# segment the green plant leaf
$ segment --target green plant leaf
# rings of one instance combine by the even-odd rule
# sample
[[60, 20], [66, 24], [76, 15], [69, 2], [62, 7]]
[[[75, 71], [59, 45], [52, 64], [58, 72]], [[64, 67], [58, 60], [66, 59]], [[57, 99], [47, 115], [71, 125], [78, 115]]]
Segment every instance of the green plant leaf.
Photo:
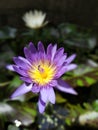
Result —
[[56, 93], [56, 102], [59, 103], [63, 103], [67, 101], [68, 100], [63, 97], [58, 93]]
[[90, 85], [94, 84], [96, 81], [94, 78], [88, 77], [83, 77], [87, 80], [85, 81]]
[[82, 80], [80, 79], [79, 79], [75, 82], [77, 82], [77, 85], [82, 87], [83, 85], [84, 87], [84, 84]]

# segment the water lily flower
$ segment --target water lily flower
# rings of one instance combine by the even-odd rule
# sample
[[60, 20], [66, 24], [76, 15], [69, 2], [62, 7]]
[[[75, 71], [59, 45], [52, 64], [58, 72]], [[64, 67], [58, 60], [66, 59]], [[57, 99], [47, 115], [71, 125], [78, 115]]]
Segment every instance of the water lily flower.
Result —
[[27, 27], [34, 29], [36, 29], [40, 28], [44, 26], [48, 23], [48, 21], [44, 22], [46, 15], [46, 13], [44, 13], [41, 11], [39, 11], [35, 10], [34, 12], [30, 11], [24, 14], [23, 19]]
[[39, 95], [38, 108], [40, 113], [43, 113], [48, 102], [55, 104], [55, 94], [54, 90], [55, 88], [61, 91], [72, 94], [77, 94], [75, 90], [73, 88], [60, 78], [64, 73], [74, 69], [78, 66], [77, 65], [73, 63], [71, 63], [74, 59], [77, 56], [74, 54], [72, 55], [67, 58], [67, 53], [64, 53], [64, 48], [62, 47], [58, 49], [57, 48], [57, 44], [54, 45], [50, 44], [48, 46], [46, 52], [42, 42], [38, 42], [38, 47], [36, 48], [32, 42], [30, 42], [28, 47], [25, 47], [24, 50], [25, 58], [20, 56], [14, 58], [15, 65], [9, 65], [7, 68], [20, 74], [20, 79], [24, 81], [24, 83], [19, 87], [16, 90], [12, 95], [11, 97], [12, 99], [17, 96], [19, 96], [26, 93], [30, 91], [34, 93], [40, 93]]

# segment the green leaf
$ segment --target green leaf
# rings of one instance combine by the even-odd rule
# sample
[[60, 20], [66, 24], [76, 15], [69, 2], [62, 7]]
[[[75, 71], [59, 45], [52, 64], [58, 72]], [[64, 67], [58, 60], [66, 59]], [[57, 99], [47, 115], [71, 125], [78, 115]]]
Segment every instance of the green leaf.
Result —
[[96, 80], [92, 78], [88, 77], [83, 77], [85, 78], [87, 83], [90, 85], [91, 85], [96, 82]]
[[37, 113], [36, 109], [35, 109], [28, 107], [24, 107], [24, 110], [33, 116], [36, 116], [37, 114]]
[[85, 68], [85, 71], [82, 73], [81, 73], [83, 69], [82, 67], [82, 69], [78, 69], [77, 71], [77, 69], [74, 71], [72, 72], [75, 73], [74, 75], [66, 76], [66, 80], [65, 78], [66, 82], [68, 82], [71, 86], [75, 87], [79, 86], [82, 87], [80, 86], [86, 87], [90, 86], [94, 84], [98, 81], [98, 74], [97, 76], [98, 72], [98, 68], [88, 68], [88, 66], [86, 70]]
[[84, 84], [82, 80], [80, 79], [79, 79], [75, 82], [77, 82], [77, 85], [82, 87], [83, 85], [84, 87]]
[[70, 119], [68, 118], [66, 118], [65, 121], [65, 123], [69, 126], [72, 124]]
[[93, 109], [97, 111], [98, 113], [98, 100], [95, 100], [92, 104]]
[[10, 85], [12, 87], [17, 87], [22, 84], [22, 82], [19, 77], [20, 76], [15, 76], [11, 82]]
[[83, 106], [86, 108], [84, 109], [91, 110], [92, 110], [92, 105], [88, 103], [85, 103], [84, 101]]
[[63, 103], [67, 101], [68, 100], [64, 98], [58, 93], [56, 93], [56, 102], [59, 103]]

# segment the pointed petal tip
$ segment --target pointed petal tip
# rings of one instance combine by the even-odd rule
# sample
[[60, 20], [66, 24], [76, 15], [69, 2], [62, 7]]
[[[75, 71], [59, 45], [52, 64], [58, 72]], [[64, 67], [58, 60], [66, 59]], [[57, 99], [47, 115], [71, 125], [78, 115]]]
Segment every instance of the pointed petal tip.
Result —
[[10, 97], [11, 100], [15, 99], [16, 95], [15, 97], [13, 93]]
[[72, 61], [76, 58], [77, 54], [73, 54], [73, 60]]
[[75, 53], [70, 56], [74, 59], [71, 60], [74, 60], [75, 59], [77, 55]]
[[31, 84], [28, 86], [27, 87], [25, 83], [23, 84], [17, 88], [11, 96], [11, 99], [15, 99], [14, 98], [22, 95], [27, 93], [27, 92], [31, 91], [32, 87], [32, 84]]
[[34, 46], [34, 43], [30, 41], [29, 43], [29, 47]]
[[13, 57], [13, 61], [14, 60], [18, 57]]
[[62, 79], [58, 79], [58, 83], [57, 81], [58, 85], [57, 84], [56, 88], [63, 92], [69, 93], [70, 94], [77, 95], [78, 93], [67, 83], [63, 80]]
[[45, 51], [44, 45], [40, 40], [38, 43], [38, 51], [44, 53]]
[[40, 99], [42, 98], [39, 98], [38, 105], [38, 107], [39, 113], [43, 114], [45, 110], [46, 104]]
[[42, 42], [40, 41], [38, 41], [38, 44], [42, 44]]
[[33, 44], [32, 40], [31, 42], [30, 40], [29, 44]]
[[78, 95], [78, 93], [73, 89], [73, 91], [69, 94]]
[[39, 45], [43, 46], [43, 43], [40, 41], [38, 41], [38, 46], [41, 46]]
[[22, 96], [21, 95], [17, 95], [15, 91], [13, 94], [12, 92], [12, 95], [10, 97], [11, 100], [13, 100], [17, 98], [18, 96]]
[[39, 113], [42, 114], [44, 113], [44, 110], [39, 109]]
[[15, 65], [6, 65], [5, 68], [11, 71], [15, 71], [13, 66]]
[[73, 54], [66, 59], [66, 63], [69, 64], [76, 58], [76, 54]]
[[75, 58], [76, 56], [78, 55], [74, 53], [75, 54], [73, 54]]
[[75, 64], [71, 64], [66, 67], [66, 72], [71, 71], [77, 68], [79, 66]]
[[27, 49], [27, 47], [24, 47], [24, 53]]

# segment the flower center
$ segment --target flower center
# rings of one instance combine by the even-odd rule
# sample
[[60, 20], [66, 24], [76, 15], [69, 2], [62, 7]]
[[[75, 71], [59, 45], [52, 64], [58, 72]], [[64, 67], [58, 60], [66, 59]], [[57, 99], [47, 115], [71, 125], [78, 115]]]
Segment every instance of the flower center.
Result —
[[51, 65], [47, 62], [43, 63], [41, 62], [38, 64], [33, 64], [31, 68], [28, 72], [29, 75], [33, 82], [34, 82], [42, 86], [47, 85], [50, 81], [51, 83], [51, 81], [54, 77], [54, 76], [56, 73], [56, 67], [53, 65]]
[[43, 79], [46, 79], [48, 75], [47, 76], [47, 72], [43, 69], [45, 68], [41, 68], [40, 64], [38, 67], [38, 68], [40, 75]]

